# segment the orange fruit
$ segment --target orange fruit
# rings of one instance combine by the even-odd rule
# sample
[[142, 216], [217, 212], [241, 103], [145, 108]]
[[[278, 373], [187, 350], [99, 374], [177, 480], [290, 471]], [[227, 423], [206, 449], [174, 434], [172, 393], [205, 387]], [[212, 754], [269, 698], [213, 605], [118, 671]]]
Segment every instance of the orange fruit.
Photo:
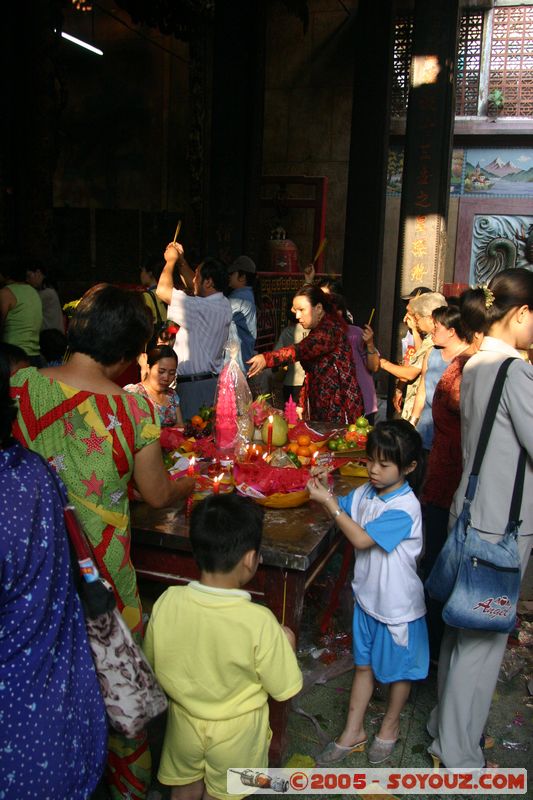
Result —
[[197, 427], [201, 428], [202, 427], [203, 419], [198, 415], [194, 415], [191, 419], [191, 424], [193, 427]]
[[308, 447], [311, 443], [311, 439], [308, 435], [304, 434], [303, 435], [299, 435], [297, 438], [297, 442], [300, 447]]
[[291, 442], [288, 446], [287, 450], [288, 449], [291, 452], [297, 454], [299, 447], [298, 443], [296, 442]]
[[[296, 453], [300, 458], [300, 456], [304, 457], [308, 457], [312, 456], [312, 452], [311, 448], [303, 446], [299, 446], [297, 451]], [[305, 437], [308, 438], [310, 437]]]
[[187, 452], [193, 452], [195, 447], [194, 443], [188, 440], [185, 440], [182, 444], [180, 448], [182, 451]]

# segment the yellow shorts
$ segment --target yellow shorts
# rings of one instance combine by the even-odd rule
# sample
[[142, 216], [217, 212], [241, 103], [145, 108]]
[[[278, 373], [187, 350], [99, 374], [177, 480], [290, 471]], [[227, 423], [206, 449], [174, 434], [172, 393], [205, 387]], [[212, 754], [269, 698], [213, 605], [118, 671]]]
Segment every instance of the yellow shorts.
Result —
[[268, 765], [268, 751], [272, 735], [269, 725], [268, 705], [232, 719], [211, 721], [192, 717], [170, 700], [165, 735], [157, 779], [164, 785], [181, 786], [203, 779], [208, 793], [219, 800], [237, 800], [238, 796], [227, 794], [227, 769], [233, 767], [245, 767], [266, 769]]

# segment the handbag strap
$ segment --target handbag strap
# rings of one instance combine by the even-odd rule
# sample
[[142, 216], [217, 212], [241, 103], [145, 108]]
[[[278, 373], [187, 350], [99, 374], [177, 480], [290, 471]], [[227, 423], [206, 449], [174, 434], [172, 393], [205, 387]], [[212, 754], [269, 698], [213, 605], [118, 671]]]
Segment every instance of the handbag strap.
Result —
[[479, 439], [471, 471], [471, 475], [478, 476], [483, 458], [486, 451], [492, 428], [499, 404], [504, 385], [510, 365], [516, 358], [510, 357], [503, 361], [499, 368], [489, 400], [480, 432]]
[[[484, 457], [503, 390], [509, 367], [516, 357], [510, 357], [501, 362], [491, 393], [483, 421], [465, 496], [466, 501], [472, 501], [476, 489], [481, 465]], [[523, 446], [520, 452], [515, 479], [509, 514], [509, 524], [516, 529], [520, 526], [519, 515], [521, 509], [527, 454]]]
[[519, 458], [509, 513], [509, 522], [511, 527], [518, 529], [522, 523], [519, 518], [522, 502], [524, 482], [526, 461], [527, 461], [527, 454], [525, 448], [522, 446]]

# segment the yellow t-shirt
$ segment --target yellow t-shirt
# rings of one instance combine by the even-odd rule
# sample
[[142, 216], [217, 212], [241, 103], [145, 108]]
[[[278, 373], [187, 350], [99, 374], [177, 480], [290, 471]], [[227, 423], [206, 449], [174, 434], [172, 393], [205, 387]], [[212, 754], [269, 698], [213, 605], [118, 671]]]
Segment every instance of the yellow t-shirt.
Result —
[[229, 719], [257, 709], [266, 704], [269, 695], [279, 701], [284, 701], [298, 693], [302, 686], [302, 676], [295, 656], [281, 627], [270, 610], [252, 602], [249, 592], [209, 587], [192, 581], [188, 586], [168, 588], [154, 606], [144, 640], [144, 650], [162, 687], [169, 697], [193, 717], [208, 720]]
[[158, 315], [157, 311], [159, 311], [159, 317], [161, 318], [161, 322], [165, 322], [167, 319], [167, 305], [159, 298], [157, 296], [154, 289], [143, 292], [142, 297], [144, 302], [151, 312], [153, 317], [154, 325], [156, 325], [158, 321]]

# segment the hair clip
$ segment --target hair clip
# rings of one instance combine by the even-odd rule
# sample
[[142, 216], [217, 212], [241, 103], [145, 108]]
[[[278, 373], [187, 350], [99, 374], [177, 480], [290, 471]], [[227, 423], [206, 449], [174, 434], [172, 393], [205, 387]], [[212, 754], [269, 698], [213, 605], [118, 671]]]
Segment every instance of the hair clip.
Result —
[[492, 307], [495, 301], [495, 296], [491, 289], [489, 288], [487, 284], [479, 284], [470, 287], [475, 290], [482, 290], [484, 294], [484, 300], [486, 309]]

